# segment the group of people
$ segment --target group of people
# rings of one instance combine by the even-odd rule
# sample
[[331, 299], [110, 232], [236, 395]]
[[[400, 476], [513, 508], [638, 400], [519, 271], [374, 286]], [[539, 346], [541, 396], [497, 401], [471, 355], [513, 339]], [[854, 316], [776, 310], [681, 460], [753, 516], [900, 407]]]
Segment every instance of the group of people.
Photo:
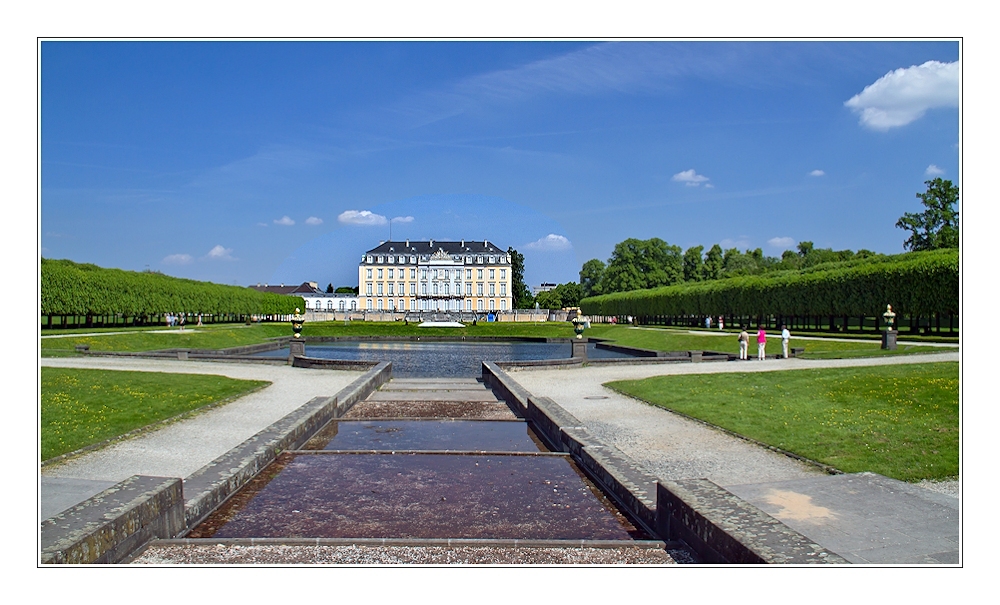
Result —
[[172, 327], [179, 326], [182, 331], [184, 329], [185, 321], [185, 314], [180, 314], [166, 313], [165, 315], [166, 323], [168, 327]]
[[[748, 355], [749, 335], [745, 326], [741, 326], [741, 331], [738, 338], [740, 350], [739, 357], [742, 360], [748, 360]], [[763, 360], [767, 357], [765, 352], [767, 339], [766, 331], [762, 325], [758, 325], [757, 341], [758, 345], [758, 360]], [[781, 336], [783, 357], [787, 359], [789, 356], [789, 347], [790, 333], [786, 326], [781, 325]]]

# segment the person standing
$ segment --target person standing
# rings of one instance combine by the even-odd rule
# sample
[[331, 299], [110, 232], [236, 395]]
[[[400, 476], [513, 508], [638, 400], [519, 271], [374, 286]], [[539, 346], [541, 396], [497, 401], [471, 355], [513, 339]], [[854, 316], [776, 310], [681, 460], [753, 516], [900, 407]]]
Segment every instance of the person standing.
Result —
[[710, 316], [709, 316], [705, 318], [705, 327], [706, 329], [710, 329], [711, 327], [711, 321], [712, 321]]
[[765, 353], [766, 343], [766, 334], [764, 329], [761, 324], [758, 327], [757, 341], [758, 345], [758, 360], [763, 361], [766, 357]]
[[789, 347], [790, 333], [786, 326], [782, 324], [782, 329], [781, 333], [783, 356], [785, 359], [789, 358]]
[[719, 331], [724, 330], [724, 317], [720, 315], [718, 319], [718, 327]]
[[748, 360], [748, 346], [749, 336], [744, 326], [743, 326], [740, 333], [738, 338], [739, 342], [739, 358], [742, 360]]

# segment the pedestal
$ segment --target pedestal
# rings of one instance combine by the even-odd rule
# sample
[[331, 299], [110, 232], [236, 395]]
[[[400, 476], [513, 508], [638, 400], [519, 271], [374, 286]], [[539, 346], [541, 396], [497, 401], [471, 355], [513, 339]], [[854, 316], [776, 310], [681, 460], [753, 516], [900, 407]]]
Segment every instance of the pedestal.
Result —
[[295, 339], [293, 338], [290, 343], [289, 363], [292, 363], [293, 358], [297, 356], [300, 357], [305, 357], [305, 344], [304, 340], [300, 339]]
[[883, 332], [882, 336], [881, 349], [893, 350], [897, 350], [897, 337], [898, 331], [894, 330]]
[[702, 361], [703, 351], [697, 350], [699, 351], [689, 351], [689, 354], [691, 362], [697, 363]]
[[576, 340], [575, 338], [572, 342], [572, 358], [587, 360], [587, 339]]

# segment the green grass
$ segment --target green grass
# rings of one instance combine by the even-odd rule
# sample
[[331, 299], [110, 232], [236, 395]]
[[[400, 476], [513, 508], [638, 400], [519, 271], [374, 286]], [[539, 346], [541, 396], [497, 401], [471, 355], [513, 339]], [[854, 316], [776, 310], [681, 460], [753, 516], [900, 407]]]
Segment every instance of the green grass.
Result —
[[[194, 328], [190, 326], [182, 332], [176, 329], [168, 333], [154, 333], [147, 331], [131, 331], [127, 334], [116, 334], [59, 338], [42, 338], [42, 356], [53, 356], [73, 351], [76, 345], [88, 345], [92, 351], [145, 351], [176, 348], [220, 349], [264, 342], [271, 337], [292, 336], [290, 324], [268, 323], [249, 326], [233, 325]], [[460, 328], [420, 328], [413, 324], [406, 325], [402, 322], [371, 322], [354, 321], [346, 325], [342, 322], [306, 323], [303, 336], [434, 336], [573, 337], [573, 326], [567, 322], [539, 323], [485, 322]]]
[[[669, 351], [708, 350], [734, 354], [739, 353], [738, 332], [727, 332], [720, 336], [718, 331], [707, 331], [702, 334], [692, 334], [686, 329], [634, 328], [626, 326], [595, 325], [585, 333], [590, 337], [611, 339], [617, 344], [653, 350]], [[797, 339], [794, 334], [790, 340], [790, 347], [805, 347], [805, 352], [800, 356], [805, 359], [816, 359], [889, 356], [906, 354], [956, 351], [952, 348], [914, 345], [901, 345], [895, 350], [882, 350], [880, 340], [843, 342], [828, 340], [809, 340]], [[780, 332], [772, 332], [768, 334], [767, 353], [773, 355], [781, 352]], [[757, 356], [756, 331], [749, 332], [752, 339], [748, 351], [751, 357]]]
[[871, 471], [905, 481], [948, 478], [959, 475], [959, 370], [958, 363], [932, 363], [874, 367], [658, 377], [643, 380], [610, 382], [605, 386], [661, 407], [674, 410], [756, 440], [832, 466], [846, 472]]
[[[282, 323], [248, 325], [234, 324], [220, 326], [190, 327], [182, 332], [176, 329], [168, 333], [153, 333], [149, 328], [129, 330], [127, 334], [41, 339], [42, 355], [46, 357], [72, 355], [76, 345], [89, 345], [92, 351], [147, 351], [173, 348], [220, 349], [264, 342], [269, 338], [292, 335], [290, 325]], [[481, 323], [460, 328], [421, 328], [401, 322], [372, 322], [354, 321], [346, 325], [342, 322], [307, 323], [303, 332], [305, 336], [468, 336], [569, 338], [573, 336], [573, 326], [568, 322], [519, 323], [507, 322]], [[589, 337], [607, 339], [619, 344], [647, 349], [668, 351], [709, 350], [738, 354], [737, 334], [733, 332], [720, 336], [715, 331], [704, 334], [691, 334], [687, 330], [635, 328], [625, 326], [595, 325], [584, 334]], [[792, 336], [791, 347], [805, 347], [804, 359], [870, 357], [955, 350], [931, 346], [901, 345], [894, 351], [882, 351], [878, 340], [842, 342], [826, 340], [800, 340]], [[772, 355], [780, 351], [780, 339], [777, 334], [770, 334], [768, 350]], [[751, 342], [751, 355], [756, 355], [756, 342]], [[59, 333], [45, 331], [43, 335]]]
[[236, 380], [220, 376], [56, 368], [42, 367], [41, 372], [41, 456], [43, 461], [126, 433], [130, 431], [250, 392], [270, 383], [264, 381]]

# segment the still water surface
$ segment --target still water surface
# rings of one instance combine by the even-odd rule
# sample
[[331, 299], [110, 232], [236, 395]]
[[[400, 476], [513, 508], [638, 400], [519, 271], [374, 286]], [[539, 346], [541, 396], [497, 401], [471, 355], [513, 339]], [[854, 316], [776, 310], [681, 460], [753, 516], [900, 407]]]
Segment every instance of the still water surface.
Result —
[[[571, 357], [571, 343], [507, 342], [397, 342], [345, 341], [333, 343], [311, 344], [306, 346], [306, 356], [327, 359], [372, 361], [391, 361], [393, 377], [476, 377], [481, 375], [481, 365], [484, 360], [498, 362], [513, 361], [565, 359]], [[626, 354], [596, 348], [595, 343], [588, 343], [588, 358], [598, 359], [631, 357]], [[288, 348], [258, 354], [269, 357], [288, 357]]]

